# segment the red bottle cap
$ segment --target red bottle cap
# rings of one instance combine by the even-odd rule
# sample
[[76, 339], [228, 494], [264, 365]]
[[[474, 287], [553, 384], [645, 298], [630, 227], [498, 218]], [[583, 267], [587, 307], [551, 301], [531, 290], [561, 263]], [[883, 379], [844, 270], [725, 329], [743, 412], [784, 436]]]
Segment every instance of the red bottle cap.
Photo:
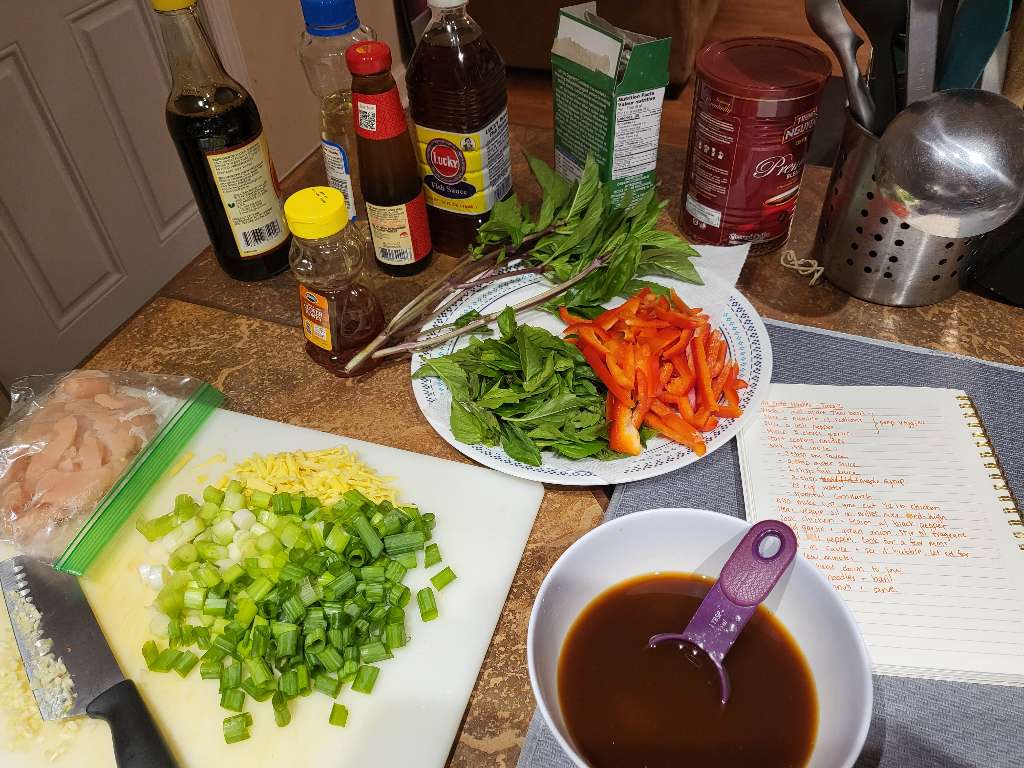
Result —
[[831, 74], [832, 69], [830, 61], [822, 52], [794, 40], [768, 37], [751, 37], [721, 41], [707, 45], [697, 56], [696, 68], [700, 76], [718, 90], [728, 95], [754, 99], [781, 100], [794, 99], [813, 94], [820, 90]]
[[349, 47], [346, 52], [346, 61], [350, 72], [354, 75], [371, 75], [390, 71], [392, 64], [392, 56], [390, 48], [384, 41], [369, 41], [356, 44]]

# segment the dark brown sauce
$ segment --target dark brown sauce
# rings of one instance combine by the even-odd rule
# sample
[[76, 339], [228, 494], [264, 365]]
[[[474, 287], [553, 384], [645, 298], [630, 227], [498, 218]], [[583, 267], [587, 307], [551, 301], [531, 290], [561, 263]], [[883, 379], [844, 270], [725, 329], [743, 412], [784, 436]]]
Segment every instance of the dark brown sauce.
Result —
[[673, 643], [649, 649], [647, 639], [658, 632], [682, 632], [714, 582], [689, 573], [648, 574], [616, 585], [594, 599], [572, 625], [564, 643], [558, 665], [559, 704], [574, 746], [593, 768], [685, 768], [707, 766], [718, 768], [800, 768], [808, 763], [815, 741], [818, 717], [816, 693], [811, 673], [800, 649], [782, 624], [766, 609], [758, 608], [724, 662], [733, 688], [725, 709], [720, 705], [718, 679], [710, 662], [696, 665]]

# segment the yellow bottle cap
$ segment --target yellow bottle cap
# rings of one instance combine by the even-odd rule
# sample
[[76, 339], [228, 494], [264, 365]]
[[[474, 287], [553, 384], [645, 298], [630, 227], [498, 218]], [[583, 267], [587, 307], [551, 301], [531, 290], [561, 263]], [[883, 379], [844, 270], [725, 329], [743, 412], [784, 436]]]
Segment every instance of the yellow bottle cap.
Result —
[[313, 239], [331, 236], [342, 230], [349, 223], [349, 216], [344, 196], [340, 191], [331, 187], [318, 186], [303, 189], [293, 194], [285, 201], [284, 211], [287, 222], [292, 233], [302, 239]]
[[191, 7], [196, 4], [197, 0], [150, 0], [153, 9], [159, 12], [167, 12], [180, 10]]

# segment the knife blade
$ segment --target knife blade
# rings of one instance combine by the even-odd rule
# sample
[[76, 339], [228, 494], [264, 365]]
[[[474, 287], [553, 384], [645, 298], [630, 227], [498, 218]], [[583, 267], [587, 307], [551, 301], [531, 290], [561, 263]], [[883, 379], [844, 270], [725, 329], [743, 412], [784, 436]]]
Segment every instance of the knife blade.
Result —
[[106, 720], [111, 728], [117, 765], [121, 768], [173, 768], [177, 765], [132, 681], [125, 678], [100, 628], [77, 579], [25, 556], [17, 556], [0, 563], [0, 587], [33, 692], [44, 721], [84, 715]]

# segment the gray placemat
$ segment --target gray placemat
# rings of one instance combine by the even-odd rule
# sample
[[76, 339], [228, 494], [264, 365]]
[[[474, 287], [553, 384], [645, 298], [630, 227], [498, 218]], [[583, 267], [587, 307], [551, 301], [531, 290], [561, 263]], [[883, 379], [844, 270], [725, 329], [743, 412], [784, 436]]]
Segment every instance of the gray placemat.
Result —
[[[777, 322], [767, 322], [774, 354], [774, 383], [826, 383], [840, 385], [913, 385], [962, 389], [972, 397], [992, 441], [1014, 496], [1024, 499], [1024, 453], [1018, 449], [1022, 428], [1018, 395], [1024, 388], [1024, 369]], [[1024, 765], [1024, 688], [934, 681], [875, 675], [872, 727], [856, 768], [962, 768], [973, 767], [998, 768]], [[666, 476], [617, 487], [605, 518], [610, 519], [641, 510], [666, 506], [705, 508], [744, 518], [744, 507], [737, 451], [735, 440], [699, 462]], [[519, 768], [571, 768], [571, 763], [536, 712], [518, 764]]]

